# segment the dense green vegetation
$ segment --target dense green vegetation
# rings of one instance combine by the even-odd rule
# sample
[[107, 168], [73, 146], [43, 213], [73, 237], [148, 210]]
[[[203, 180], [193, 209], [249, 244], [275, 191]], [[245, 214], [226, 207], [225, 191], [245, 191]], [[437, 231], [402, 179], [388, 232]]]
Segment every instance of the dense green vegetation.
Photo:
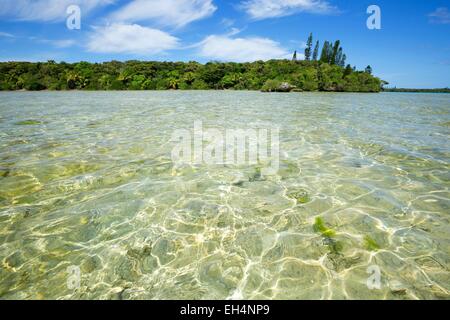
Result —
[[193, 62], [142, 62], [138, 61], [94, 63], [82, 62], [70, 64], [62, 62], [57, 64], [53, 61], [33, 63], [23, 62], [12, 62], [0, 63], [0, 90], [127, 90], [212, 89], [260, 90], [268, 79], [280, 82], [286, 82], [300, 90], [307, 91], [341, 91], [364, 92], [379, 92], [381, 88], [381, 80], [366, 72], [356, 71], [350, 67], [344, 68], [340, 66], [318, 61], [304, 61], [272, 60], [266, 62], [260, 61], [249, 63], [226, 63], [212, 62], [205, 64]]
[[250, 63], [227, 63], [213, 62], [202, 64], [195, 62], [150, 62], [138, 61], [94, 63], [82, 62], [70, 64], [65, 62], [57, 63], [53, 61], [33, 63], [23, 62], [10, 62], [0, 63], [0, 90], [154, 90], [187, 90], [228, 89], [278, 91], [276, 87], [280, 85], [300, 91], [380, 92], [383, 82], [372, 75], [370, 66], [364, 71], [357, 71], [349, 65], [345, 66], [346, 57], [339, 41], [333, 42], [325, 41], [319, 59], [319, 41], [317, 41], [313, 50], [313, 37], [311, 33], [305, 48], [305, 61], [297, 61], [297, 52], [295, 52], [292, 61], [284, 60], [257, 61]]

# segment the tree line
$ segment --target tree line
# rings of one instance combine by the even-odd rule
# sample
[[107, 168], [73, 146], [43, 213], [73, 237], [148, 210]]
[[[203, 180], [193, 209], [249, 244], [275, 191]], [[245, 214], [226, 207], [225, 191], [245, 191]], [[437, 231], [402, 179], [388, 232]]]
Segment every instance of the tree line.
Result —
[[270, 60], [266, 62], [260, 61], [249, 63], [227, 63], [213, 62], [202, 64], [195, 62], [146, 62], [138, 61], [94, 63], [83, 62], [75, 63], [57, 63], [53, 61], [32, 63], [26, 62], [10, 62], [0, 63], [0, 90], [162, 90], [175, 89], [186, 90], [232, 89], [239, 90], [260, 90], [268, 80], [287, 82], [303, 91], [332, 91], [377, 92], [381, 90], [381, 80], [364, 71], [356, 71], [353, 67], [346, 68], [317, 61]]
[[450, 88], [437, 88], [425, 89], [405, 88], [399, 88], [393, 87], [395, 88], [383, 88], [383, 91], [388, 92], [398, 92], [417, 93], [450, 93]]
[[312, 48], [313, 39], [311, 33], [305, 51], [305, 60], [297, 61], [295, 52], [292, 60], [280, 60], [258, 61], [249, 63], [219, 62], [211, 62], [204, 64], [196, 62], [171, 62], [139, 61], [133, 60], [124, 62], [116, 61], [97, 63], [82, 62], [72, 63], [50, 61], [33, 63], [27, 62], [6, 62], [0, 63], [0, 90], [167, 90], [208, 90], [213, 89], [260, 90], [268, 83], [275, 83], [286, 82], [295, 87], [300, 91], [335, 91], [358, 92], [379, 92], [382, 88], [382, 81], [371, 74], [371, 70], [358, 71], [349, 65], [345, 66], [346, 57], [339, 41], [333, 42], [325, 42], [319, 59], [319, 42]]

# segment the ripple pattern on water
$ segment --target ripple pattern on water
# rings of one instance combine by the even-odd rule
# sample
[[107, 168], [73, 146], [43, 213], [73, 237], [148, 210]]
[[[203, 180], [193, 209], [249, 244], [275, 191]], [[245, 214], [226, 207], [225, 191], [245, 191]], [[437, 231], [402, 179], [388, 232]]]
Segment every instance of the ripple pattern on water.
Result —
[[[0, 299], [434, 299], [450, 299], [450, 127], [450, 100], [447, 94], [264, 94], [256, 92], [200, 92], [92, 92], [0, 93]], [[175, 129], [192, 129], [196, 120], [204, 121], [202, 126], [223, 129], [248, 128], [249, 124], [262, 120], [280, 128], [280, 169], [276, 176], [262, 177], [258, 166], [217, 166], [199, 165], [174, 168], [170, 156], [173, 145], [169, 140]], [[380, 267], [382, 284], [380, 290], [369, 290], [367, 268], [373, 265]], [[71, 265], [80, 267], [81, 282], [78, 290], [68, 287], [68, 269]]]

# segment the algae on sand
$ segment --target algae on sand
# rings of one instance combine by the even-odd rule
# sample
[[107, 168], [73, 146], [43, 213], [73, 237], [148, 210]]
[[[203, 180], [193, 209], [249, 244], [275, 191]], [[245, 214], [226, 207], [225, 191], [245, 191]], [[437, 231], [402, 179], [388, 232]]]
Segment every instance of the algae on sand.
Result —
[[293, 191], [289, 193], [288, 192], [288, 197], [297, 201], [298, 202], [296, 203], [305, 204], [311, 201], [310, 197], [307, 191], [303, 189], [298, 189], [300, 190]]
[[369, 251], [376, 251], [380, 249], [380, 247], [378, 243], [372, 238], [370, 236], [366, 235], [364, 238], [364, 247]]
[[317, 232], [321, 234], [322, 236], [330, 238], [336, 235], [336, 232], [332, 229], [326, 227], [324, 222], [322, 218], [321, 217], [317, 217], [313, 226], [315, 232]]
[[24, 120], [22, 121], [17, 122], [14, 124], [19, 125], [39, 125], [44, 123], [42, 121], [34, 120]]

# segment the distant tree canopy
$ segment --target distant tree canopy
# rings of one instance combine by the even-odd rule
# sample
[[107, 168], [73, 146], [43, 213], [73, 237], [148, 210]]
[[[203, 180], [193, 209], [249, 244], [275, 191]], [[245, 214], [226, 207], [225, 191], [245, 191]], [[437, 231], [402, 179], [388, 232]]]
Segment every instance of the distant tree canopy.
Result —
[[346, 57], [340, 45], [340, 41], [332, 42], [325, 41], [319, 58], [319, 40], [312, 51], [313, 37], [310, 33], [305, 52], [305, 61], [298, 61], [296, 51], [292, 60], [271, 60], [266, 62], [260, 61], [248, 63], [232, 63], [211, 62], [204, 64], [196, 62], [172, 62], [132, 61], [123, 62], [115, 61], [100, 63], [90, 63], [86, 62], [70, 63], [50, 61], [33, 63], [25, 62], [8, 62], [0, 63], [0, 90], [170, 90], [206, 90], [213, 89], [260, 90], [268, 80], [282, 83], [286, 82], [300, 90], [307, 91], [341, 91], [364, 92], [379, 92], [382, 88], [382, 81], [371, 75], [372, 70], [358, 71], [349, 65], [345, 66]]
[[82, 62], [70, 64], [65, 62], [57, 63], [53, 61], [33, 63], [25, 62], [10, 62], [0, 63], [0, 90], [135, 90], [166, 90], [170, 89], [191, 90], [225, 89], [246, 90], [260, 90], [267, 80], [276, 80], [289, 83], [304, 91], [336, 91], [379, 92], [381, 88], [381, 80], [364, 71], [356, 71], [350, 66], [343, 68], [339, 65], [318, 61], [271, 60], [266, 62], [260, 61], [249, 63], [227, 63], [213, 62], [202, 64], [195, 62], [144, 62], [138, 61], [94, 63]]
[[393, 87], [395, 88], [383, 88], [383, 91], [388, 92], [401, 92], [420, 93], [445, 93], [449, 94], [450, 92], [450, 88], [440, 88], [424, 89], [404, 88], [397, 88]]

